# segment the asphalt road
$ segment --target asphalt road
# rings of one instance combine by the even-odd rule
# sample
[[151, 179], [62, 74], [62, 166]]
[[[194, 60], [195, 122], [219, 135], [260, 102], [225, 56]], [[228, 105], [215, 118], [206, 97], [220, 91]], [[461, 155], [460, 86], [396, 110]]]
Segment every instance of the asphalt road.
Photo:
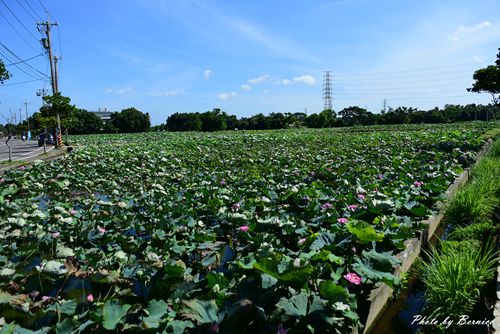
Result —
[[[44, 153], [43, 147], [38, 147], [37, 141], [24, 141], [17, 139], [10, 139], [9, 144], [12, 149], [12, 160], [15, 161], [22, 160], [39, 155]], [[0, 162], [8, 161], [9, 157], [9, 150], [6, 144], [6, 138], [0, 139]], [[51, 144], [46, 146], [47, 152], [54, 148]]]

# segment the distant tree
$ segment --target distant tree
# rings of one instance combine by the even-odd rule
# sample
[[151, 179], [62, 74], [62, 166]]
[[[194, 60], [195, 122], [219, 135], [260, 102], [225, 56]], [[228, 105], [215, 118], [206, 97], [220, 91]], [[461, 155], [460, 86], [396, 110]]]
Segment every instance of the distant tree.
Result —
[[336, 117], [336, 115], [335, 111], [327, 109], [320, 112], [319, 116], [322, 118], [323, 122], [323, 127], [332, 127]]
[[466, 89], [470, 92], [474, 92], [479, 93], [486, 92], [491, 94], [493, 103], [498, 106], [500, 105], [500, 47], [497, 55], [497, 59], [494, 65], [487, 66], [486, 68], [480, 69], [476, 71], [473, 76], [474, 82], [471, 88]]
[[283, 113], [272, 113], [268, 115], [269, 121], [269, 127], [272, 129], [281, 129], [285, 128], [288, 124], [287, 119]]
[[229, 130], [233, 130], [237, 128], [239, 128], [238, 120], [236, 116], [234, 115], [226, 115], [226, 125], [227, 125], [226, 129]]
[[168, 117], [166, 123], [165, 128], [169, 131], [201, 131], [202, 127], [202, 122], [199, 113], [175, 113]]
[[5, 66], [5, 65], [1, 59], [0, 61], [0, 84], [2, 84], [7, 80], [11, 78], [11, 75], [7, 70]]
[[270, 119], [261, 113], [258, 114], [253, 116], [247, 119], [248, 123], [248, 129], [252, 129], [261, 130], [270, 129]]
[[211, 111], [206, 112], [201, 114], [202, 127], [202, 131], [206, 131], [210, 132], [217, 131], [221, 131], [225, 130], [227, 126], [226, 119], [226, 113], [221, 111], [219, 108], [216, 108]]
[[75, 114], [74, 121], [72, 125], [72, 134], [88, 134], [99, 133], [104, 131], [104, 122], [94, 113], [81, 109], [76, 109]]
[[129, 108], [123, 110], [120, 112], [111, 114], [111, 122], [114, 127], [121, 133], [126, 133], [145, 132], [150, 129], [150, 121], [149, 114], [145, 114], [135, 108]]
[[381, 123], [386, 124], [406, 124], [410, 123], [413, 113], [417, 111], [415, 108], [401, 106], [395, 109], [389, 108], [388, 112], [380, 116]]
[[352, 107], [345, 108], [338, 113], [342, 117], [344, 124], [348, 126], [353, 125], [370, 125], [375, 123], [375, 118], [374, 114], [370, 112], [363, 108], [356, 106], [350, 106]]
[[305, 121], [305, 125], [310, 128], [322, 128], [325, 126], [325, 122], [323, 118], [319, 115], [315, 113], [309, 115], [308, 116]]

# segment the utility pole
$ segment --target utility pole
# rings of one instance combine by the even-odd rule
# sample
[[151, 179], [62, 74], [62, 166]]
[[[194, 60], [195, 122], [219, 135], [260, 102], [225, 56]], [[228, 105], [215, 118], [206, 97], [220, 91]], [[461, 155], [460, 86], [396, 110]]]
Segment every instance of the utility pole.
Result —
[[54, 96], [58, 91], [58, 86], [56, 72], [56, 57], [53, 56], [51, 43], [50, 32], [52, 26], [56, 26], [58, 22], [54, 23], [50, 23], [50, 21], [43, 22], [37, 22], [37, 26], [39, 31], [43, 34], [45, 34], [46, 38], [42, 38], [41, 42], [43, 46], [47, 51], [51, 72], [51, 77], [52, 91]]
[[384, 99], [383, 110], [382, 114], [384, 115], [386, 112], [387, 103], [387, 99], [385, 97]]
[[[51, 23], [48, 20], [44, 22], [37, 22], [38, 29], [41, 33], [45, 34], [46, 38], [42, 38], [42, 43], [43, 47], [47, 50], [47, 54], [48, 54], [51, 72], [51, 76], [52, 90], [54, 96], [59, 92], [58, 87], [57, 57], [53, 56], [50, 35], [50, 31], [51, 27], [57, 25], [57, 23]], [[58, 147], [58, 138], [61, 134], [60, 117], [58, 110], [57, 113], [57, 127], [56, 136], [57, 134], [56, 143], [56, 147]]]
[[27, 133], [27, 140], [30, 140], [31, 137], [30, 126], [28, 112], [28, 104], [30, 104], [26, 101], [24, 102], [26, 115], [27, 125], [28, 130]]

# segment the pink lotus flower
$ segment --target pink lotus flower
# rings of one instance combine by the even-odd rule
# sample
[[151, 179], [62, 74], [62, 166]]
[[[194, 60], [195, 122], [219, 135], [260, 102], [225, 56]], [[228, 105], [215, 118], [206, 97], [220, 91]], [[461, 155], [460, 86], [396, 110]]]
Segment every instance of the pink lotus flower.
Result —
[[241, 208], [241, 204], [240, 203], [236, 203], [232, 205], [232, 209], [233, 211], [237, 211]]
[[358, 208], [358, 205], [354, 204], [353, 205], [349, 205], [347, 208], [349, 209], [347, 210], [354, 211]]
[[340, 223], [344, 224], [348, 222], [348, 219], [343, 217], [342, 218], [338, 218], [337, 221], [339, 223]]
[[423, 183], [424, 182], [416, 181], [414, 183], [415, 188], [416, 187], [420, 187]]
[[226, 185], [226, 183], [225, 179], [221, 179], [220, 181], [220, 185], [223, 185], [221, 186]]
[[298, 244], [300, 245], [303, 244], [306, 240], [306, 238], [301, 238], [298, 240]]
[[24, 166], [20, 166], [19, 168], [20, 170], [24, 170], [27, 168]]
[[365, 196], [363, 194], [359, 194], [357, 195], [358, 199], [363, 200], [365, 199]]
[[78, 212], [76, 210], [72, 209], [68, 212], [72, 215], [74, 215]]
[[60, 236], [60, 232], [53, 232], [52, 235], [53, 238], [58, 238]]
[[361, 283], [361, 278], [358, 274], [354, 273], [349, 273], [343, 276], [346, 280], [355, 285], [360, 285]]
[[94, 301], [94, 298], [92, 294], [88, 294], [86, 298], [87, 301], [91, 303]]
[[41, 300], [45, 302], [46, 301], [50, 299], [52, 297], [48, 296], [42, 296]]
[[281, 323], [278, 327], [278, 329], [277, 334], [286, 334], [288, 333], [288, 329], [285, 329]]
[[0, 178], [0, 183], [4, 183], [5, 181], [5, 179], [4, 178]]
[[240, 226], [239, 229], [239, 230], [243, 232], [247, 232], [249, 230], [249, 226], [245, 225], [244, 226]]
[[212, 322], [209, 327], [209, 332], [212, 333], [218, 333], [219, 331], [219, 326], [217, 322]]
[[384, 175], [380, 174], [379, 173], [377, 177], [379, 178], [377, 179], [383, 179], [384, 177]]
[[332, 204], [328, 203], [323, 204], [321, 207], [323, 210], [327, 210], [332, 208], [333, 207]]
[[98, 227], [98, 231], [101, 233], [105, 233], [106, 231], [106, 229], [102, 227]]

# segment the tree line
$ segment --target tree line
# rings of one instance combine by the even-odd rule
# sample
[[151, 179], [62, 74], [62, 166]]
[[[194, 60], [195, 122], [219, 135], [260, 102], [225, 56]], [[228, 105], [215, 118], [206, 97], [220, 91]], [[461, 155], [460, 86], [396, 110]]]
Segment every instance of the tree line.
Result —
[[469, 104], [464, 106], [448, 104], [441, 108], [437, 107], [429, 110], [419, 110], [415, 108], [402, 106], [395, 108], [388, 108], [387, 112], [376, 114], [358, 106], [353, 106], [342, 109], [338, 113], [332, 110], [325, 110], [319, 113], [308, 114], [302, 113], [272, 113], [268, 115], [259, 114], [246, 118], [237, 118], [233, 115], [229, 115], [225, 112], [217, 109], [203, 113], [175, 113], [167, 118], [166, 123], [153, 127], [152, 130], [161, 131], [218, 131], [239, 129], [254, 130], [280, 129], [297, 127], [320, 128], [364, 125], [438, 123], [446, 123], [477, 120], [487, 121], [492, 118], [498, 118], [498, 108], [494, 105], [483, 105]]
[[61, 95], [58, 93], [52, 96], [44, 96], [44, 104], [39, 111], [35, 113], [21, 123], [17, 124], [8, 123], [4, 125], [0, 125], [0, 132], [6, 135], [11, 134], [16, 135], [28, 133], [28, 122], [30, 131], [33, 135], [42, 133], [46, 131], [54, 133], [57, 126], [57, 115], [59, 112], [62, 133], [79, 134], [118, 133], [123, 133], [142, 132], [149, 131], [151, 126], [149, 114], [141, 112], [135, 108], [128, 108], [118, 112], [111, 113], [111, 121], [105, 122], [98, 116], [94, 113], [86, 110], [77, 108], [70, 103], [70, 98]]

